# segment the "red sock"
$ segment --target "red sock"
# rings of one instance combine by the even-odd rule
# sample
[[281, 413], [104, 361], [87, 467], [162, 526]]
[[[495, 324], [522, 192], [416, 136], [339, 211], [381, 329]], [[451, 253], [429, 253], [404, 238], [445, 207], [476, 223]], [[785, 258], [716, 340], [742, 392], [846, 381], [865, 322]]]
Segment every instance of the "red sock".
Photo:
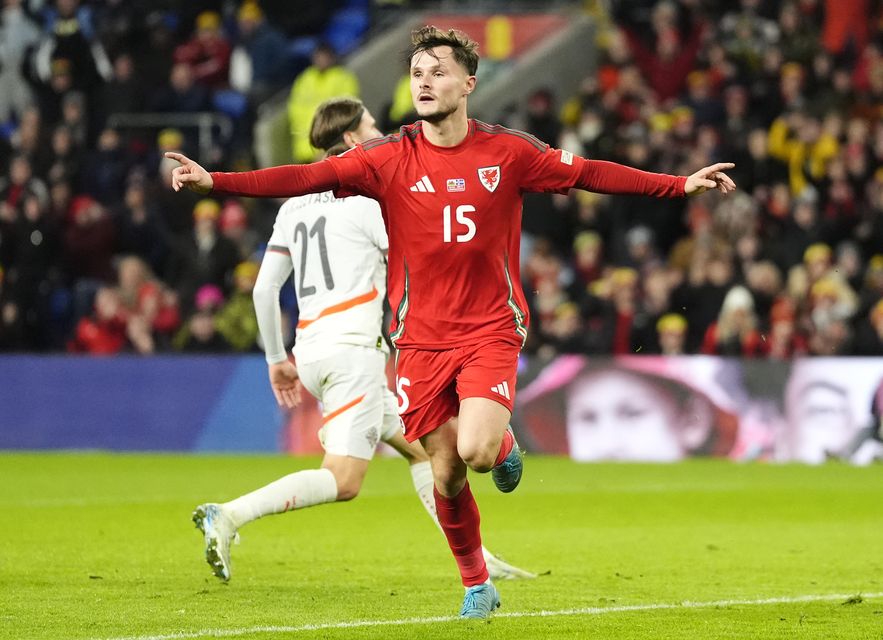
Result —
[[442, 496], [434, 487], [434, 495], [438, 519], [458, 566], [464, 586], [475, 586], [488, 580], [489, 576], [483, 556], [480, 533], [480, 516], [477, 505], [467, 482], [463, 489], [457, 496], [450, 498]]
[[502, 463], [512, 450], [515, 441], [512, 432], [507, 428], [503, 436], [500, 451], [494, 463], [495, 467]]

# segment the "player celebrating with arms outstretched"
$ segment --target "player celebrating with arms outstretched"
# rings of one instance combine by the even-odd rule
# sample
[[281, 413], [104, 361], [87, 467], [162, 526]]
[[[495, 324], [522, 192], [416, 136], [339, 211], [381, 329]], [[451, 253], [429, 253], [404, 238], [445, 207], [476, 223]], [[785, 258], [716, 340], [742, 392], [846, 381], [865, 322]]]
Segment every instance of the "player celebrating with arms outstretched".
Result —
[[[402, 435], [395, 397], [387, 386], [386, 365], [389, 350], [382, 333], [388, 242], [378, 202], [363, 197], [335, 198], [331, 191], [289, 199], [280, 208], [254, 290], [255, 308], [266, 357], [271, 387], [280, 406], [293, 408], [300, 402], [298, 380], [323, 404], [323, 423], [319, 436], [326, 453], [320, 469], [300, 470], [226, 503], [208, 503], [196, 507], [192, 518], [204, 535], [206, 559], [215, 575], [226, 581], [231, 577], [230, 547], [240, 527], [260, 517], [356, 498], [379, 440], [388, 443], [408, 461], [415, 489], [430, 516], [438, 524], [432, 490], [433, 482], [428, 456], [418, 442], [407, 442]], [[373, 117], [358, 99], [344, 98], [322, 102], [311, 123], [311, 144], [332, 156], [379, 135]], [[294, 349], [297, 367], [287, 359], [282, 332], [279, 292], [295, 269], [295, 292], [300, 313]], [[483, 555], [493, 578], [530, 578], [534, 575], [504, 562], [483, 548]]]
[[408, 57], [413, 102], [421, 121], [401, 128], [400, 133], [364, 143], [344, 154], [309, 165], [292, 165], [242, 173], [210, 173], [181, 154], [166, 154], [183, 165], [172, 172], [172, 187], [206, 193], [213, 190], [239, 195], [280, 197], [332, 190], [338, 195], [359, 194], [379, 200], [389, 238], [389, 297], [394, 313], [390, 336], [398, 350], [396, 373], [399, 410], [409, 442], [419, 438], [430, 457], [434, 478], [437, 513], [466, 588], [461, 617], [486, 619], [501, 602], [482, 558], [478, 507], [467, 483], [467, 467], [479, 472], [494, 470], [494, 483], [503, 491], [512, 491], [521, 477], [521, 456], [508, 425], [513, 405], [518, 355], [528, 329], [527, 305], [520, 285], [519, 258], [522, 195], [531, 191], [558, 191], [579, 188], [602, 193], [678, 197], [716, 189], [728, 194], [736, 186], [722, 171], [734, 165], [724, 163], [705, 168], [688, 177], [654, 174], [608, 162], [589, 160], [550, 147], [527, 134], [467, 118], [467, 97], [475, 89], [478, 60], [475, 43], [461, 33], [426, 27], [414, 33]]

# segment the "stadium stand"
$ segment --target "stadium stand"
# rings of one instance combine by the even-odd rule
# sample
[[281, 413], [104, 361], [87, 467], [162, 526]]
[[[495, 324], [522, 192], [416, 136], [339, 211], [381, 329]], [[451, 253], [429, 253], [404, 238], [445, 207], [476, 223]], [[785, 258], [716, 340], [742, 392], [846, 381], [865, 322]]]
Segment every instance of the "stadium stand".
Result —
[[[488, 73], [470, 105], [477, 116], [531, 132], [554, 146], [655, 171], [677, 173], [719, 160], [736, 161], [737, 198], [653, 202], [583, 193], [530, 195], [525, 201], [521, 269], [533, 316], [528, 353], [660, 353], [673, 347], [691, 353], [784, 359], [797, 355], [883, 355], [883, 6], [875, 1], [595, 2], [517, 3], [503, 17], [482, 13], [483, 6], [499, 12], [499, 2], [445, 3], [443, 15], [434, 3], [345, 1], [302, 4], [308, 33], [291, 24], [288, 2], [118, 3], [36, 2], [5, 2], [0, 18], [2, 70], [0, 95], [0, 350], [22, 352], [65, 351], [155, 353], [189, 343], [192, 329], [207, 335], [193, 350], [233, 350], [221, 313], [237, 290], [235, 273], [260, 260], [259, 240], [267, 237], [276, 203], [254, 200], [207, 202], [169, 193], [163, 149], [182, 148], [213, 170], [250, 169], [270, 157], [265, 140], [273, 137], [290, 154], [289, 124], [278, 119], [293, 83], [320, 44], [330, 45], [359, 80], [367, 104], [378, 115], [391, 105], [402, 68], [376, 63], [402, 51], [409, 28], [427, 16], [454, 16], [480, 26]], [[567, 13], [566, 28], [518, 51], [520, 19], [548, 6]], [[120, 274], [128, 256], [138, 257], [146, 270], [135, 292]], [[237, 350], [258, 350], [258, 345], [245, 332], [233, 339]], [[275, 125], [261, 124], [271, 104]], [[567, 60], [559, 74], [551, 64], [554, 58]], [[867, 17], [855, 21], [855, 4]], [[373, 67], [377, 82], [364, 81]]]

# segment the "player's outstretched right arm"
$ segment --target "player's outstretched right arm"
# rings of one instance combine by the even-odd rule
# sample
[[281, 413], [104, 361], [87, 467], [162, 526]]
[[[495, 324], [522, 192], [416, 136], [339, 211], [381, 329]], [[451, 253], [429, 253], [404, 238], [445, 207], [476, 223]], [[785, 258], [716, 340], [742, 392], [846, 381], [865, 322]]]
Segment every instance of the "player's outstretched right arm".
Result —
[[163, 156], [178, 161], [181, 166], [175, 168], [172, 172], [172, 188], [178, 193], [183, 187], [202, 195], [208, 194], [214, 186], [212, 177], [203, 167], [194, 161], [182, 154], [174, 152], [166, 152]]
[[164, 156], [182, 163], [172, 171], [172, 188], [176, 191], [186, 188], [203, 195], [213, 191], [233, 195], [255, 197], [289, 197], [337, 189], [340, 185], [338, 174], [327, 160], [305, 165], [286, 165], [253, 171], [232, 173], [220, 172], [209, 173], [199, 164], [180, 153], [168, 152]]

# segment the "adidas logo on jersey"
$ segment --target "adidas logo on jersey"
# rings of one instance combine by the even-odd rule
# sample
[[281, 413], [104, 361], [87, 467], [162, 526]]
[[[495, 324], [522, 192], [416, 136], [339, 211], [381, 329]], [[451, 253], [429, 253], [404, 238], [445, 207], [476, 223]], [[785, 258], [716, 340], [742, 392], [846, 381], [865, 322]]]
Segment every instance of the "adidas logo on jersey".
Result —
[[435, 190], [427, 175], [424, 175], [416, 184], [410, 187], [410, 191], [415, 192], [427, 192], [434, 193]]
[[504, 381], [499, 384], [491, 387], [491, 391], [497, 393], [507, 399], [511, 399], [509, 391], [508, 382]]

